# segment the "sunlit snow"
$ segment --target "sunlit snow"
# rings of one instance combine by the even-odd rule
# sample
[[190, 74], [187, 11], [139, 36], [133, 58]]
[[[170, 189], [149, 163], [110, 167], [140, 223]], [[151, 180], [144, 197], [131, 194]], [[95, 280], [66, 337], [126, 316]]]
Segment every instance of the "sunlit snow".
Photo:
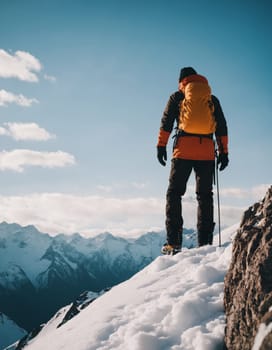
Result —
[[52, 319], [48, 323], [37, 337], [31, 341], [25, 350], [46, 350], [50, 348], [56, 350], [64, 349], [83, 350], [111, 350], [115, 349], [144, 350], [211, 350], [222, 349], [223, 343], [225, 320], [223, 305], [223, 292], [224, 284], [223, 280], [230, 263], [232, 246], [231, 237], [236, 233], [237, 225], [222, 232], [222, 246], [213, 245], [200, 248], [186, 249], [175, 256], [162, 256], [127, 281], [116, 286], [93, 302], [79, 314], [59, 328], [52, 327]]

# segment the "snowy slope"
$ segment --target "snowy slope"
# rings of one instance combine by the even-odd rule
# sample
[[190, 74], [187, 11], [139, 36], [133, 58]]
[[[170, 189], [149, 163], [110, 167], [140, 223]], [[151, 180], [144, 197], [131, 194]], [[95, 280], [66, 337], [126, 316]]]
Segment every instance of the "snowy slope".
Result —
[[159, 257], [144, 269], [135, 275], [131, 279], [116, 286], [93, 302], [72, 319], [59, 328], [52, 327], [52, 320], [45, 326], [38, 336], [31, 341], [24, 349], [29, 350], [46, 350], [50, 348], [57, 350], [63, 349], [84, 350], [127, 350], [213, 350], [220, 349], [223, 344], [224, 326], [225, 320], [223, 308], [223, 280], [230, 263], [232, 246], [231, 237], [235, 234], [238, 224], [224, 231], [222, 235], [223, 247], [209, 246], [200, 248], [184, 249], [181, 254], [174, 256], [163, 256]]
[[27, 332], [18, 326], [11, 320], [5, 315], [0, 312], [0, 349], [3, 349], [8, 345], [23, 337], [26, 333]]

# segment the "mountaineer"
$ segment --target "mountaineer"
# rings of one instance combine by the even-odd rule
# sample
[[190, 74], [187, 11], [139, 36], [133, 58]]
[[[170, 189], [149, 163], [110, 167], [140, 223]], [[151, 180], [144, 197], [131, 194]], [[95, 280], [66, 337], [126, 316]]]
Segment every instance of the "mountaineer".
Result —
[[166, 148], [168, 140], [176, 122], [176, 133], [173, 148], [172, 162], [166, 199], [166, 225], [167, 241], [160, 251], [164, 254], [174, 254], [181, 251], [183, 223], [182, 212], [182, 197], [185, 193], [187, 182], [193, 169], [196, 181], [196, 193], [198, 205], [197, 218], [197, 228], [198, 246], [212, 244], [214, 227], [213, 204], [213, 182], [215, 167], [215, 149], [214, 134], [218, 151], [217, 165], [221, 171], [226, 168], [229, 162], [228, 155], [228, 133], [226, 121], [218, 98], [212, 95], [208, 81], [204, 76], [200, 75], [191, 67], [185, 67], [180, 70], [178, 91], [171, 95], [162, 116], [157, 145], [157, 157], [160, 163], [165, 167], [167, 158], [167, 152]]

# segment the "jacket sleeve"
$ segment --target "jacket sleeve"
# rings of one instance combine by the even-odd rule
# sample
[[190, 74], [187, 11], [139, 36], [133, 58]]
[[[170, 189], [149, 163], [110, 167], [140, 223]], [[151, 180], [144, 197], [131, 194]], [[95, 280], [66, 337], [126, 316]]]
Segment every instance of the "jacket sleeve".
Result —
[[216, 123], [216, 129], [215, 134], [218, 147], [219, 153], [228, 153], [228, 130], [226, 120], [218, 98], [213, 95], [212, 99], [214, 106], [214, 115]]
[[178, 91], [173, 94], [170, 97], [163, 113], [158, 137], [158, 141], [157, 146], [166, 146], [168, 142], [169, 137], [172, 131], [174, 126], [175, 120], [178, 120], [179, 116], [180, 103], [183, 97], [184, 97], [182, 93]]

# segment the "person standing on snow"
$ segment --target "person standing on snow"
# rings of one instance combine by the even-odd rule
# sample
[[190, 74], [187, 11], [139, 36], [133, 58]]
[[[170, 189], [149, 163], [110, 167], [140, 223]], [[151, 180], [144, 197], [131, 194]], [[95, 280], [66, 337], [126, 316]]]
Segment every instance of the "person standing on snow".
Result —
[[211, 90], [207, 80], [204, 76], [200, 75], [191, 67], [181, 68], [179, 79], [179, 89], [171, 95], [164, 111], [159, 132], [157, 147], [157, 158], [162, 165], [166, 166], [167, 154], [166, 147], [175, 122], [177, 123], [177, 131], [173, 147], [173, 155], [166, 200], [166, 223], [167, 241], [160, 251], [164, 254], [174, 254], [181, 251], [183, 223], [181, 202], [186, 190], [186, 184], [193, 169], [195, 173], [196, 183], [196, 193], [198, 204], [197, 218], [198, 246], [212, 244], [214, 227], [213, 206], [213, 194], [212, 190], [215, 165], [215, 144], [212, 137], [215, 136], [219, 154], [217, 164], [220, 170], [225, 169], [229, 163], [228, 154], [228, 133], [226, 121], [218, 98], [211, 94]]

